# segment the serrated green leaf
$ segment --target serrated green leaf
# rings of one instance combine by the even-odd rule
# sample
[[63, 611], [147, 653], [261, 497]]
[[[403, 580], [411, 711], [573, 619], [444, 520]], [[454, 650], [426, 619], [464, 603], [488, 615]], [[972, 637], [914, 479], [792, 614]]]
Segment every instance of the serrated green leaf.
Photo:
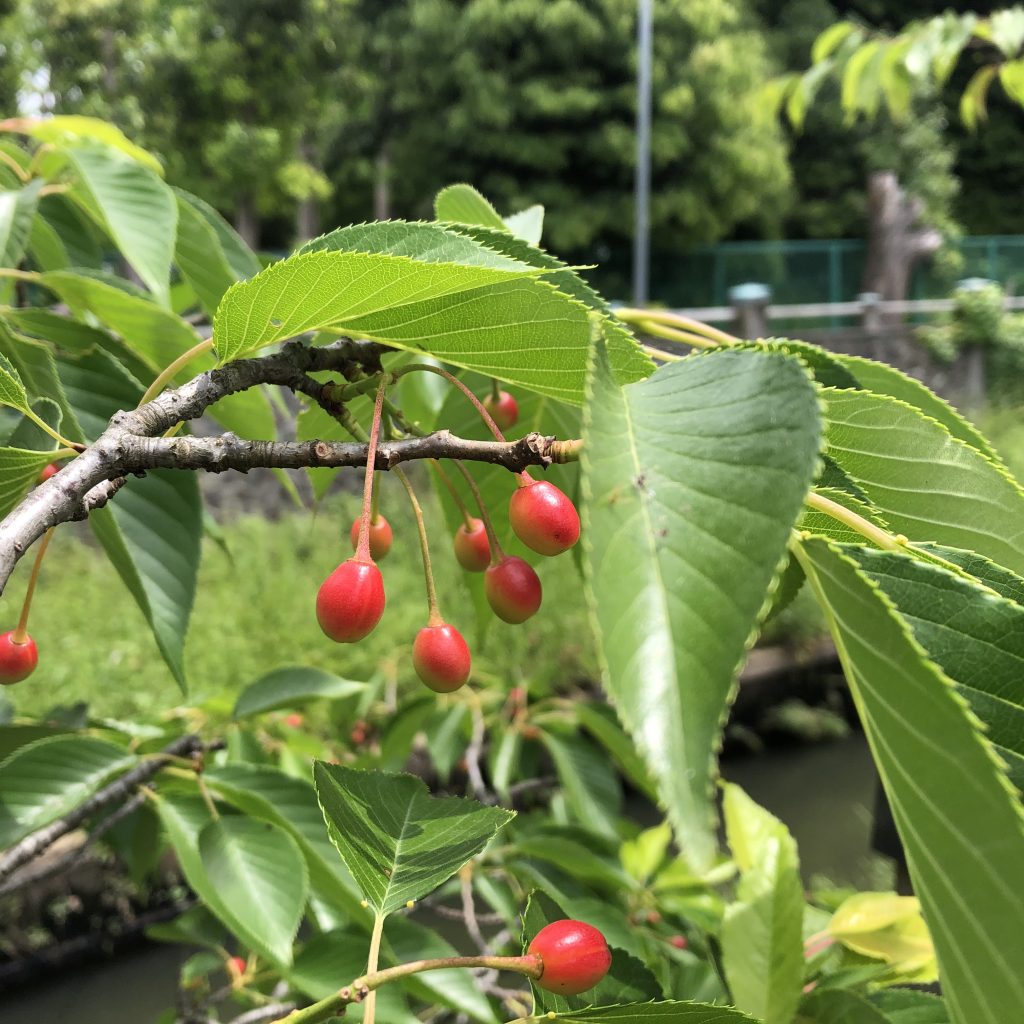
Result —
[[820, 991], [816, 991], [807, 996], [801, 1007], [802, 1014], [807, 1015], [800, 1018], [813, 1021], [817, 1024], [888, 1024], [887, 1018], [880, 1010], [873, 1006], [866, 997], [856, 992], [837, 989], [828, 989]]
[[260, 260], [236, 231], [217, 210], [204, 200], [181, 189], [175, 188], [175, 194], [183, 199], [208, 222], [217, 236], [220, 247], [237, 280], [245, 280], [258, 274], [262, 268]]
[[275, 768], [250, 764], [229, 764], [208, 769], [204, 776], [211, 791], [250, 816], [269, 821], [288, 831], [297, 842], [306, 860], [312, 895], [346, 916], [364, 916], [359, 904], [360, 896], [352, 879], [327, 835], [322, 814], [312, 785], [307, 781], [289, 776]]
[[515, 272], [527, 270], [530, 265], [509, 257], [463, 234], [448, 230], [442, 225], [424, 222], [387, 221], [366, 223], [340, 228], [306, 243], [297, 253], [346, 251], [407, 257], [420, 262], [484, 267]]
[[728, 843], [742, 874], [735, 901], [726, 906], [721, 938], [723, 962], [735, 1005], [768, 1024], [790, 1024], [800, 1001], [805, 972], [802, 928], [804, 904], [796, 844], [783, 824], [751, 800], [738, 786], [726, 784], [723, 807]]
[[[160, 651], [180, 686], [185, 687], [183, 647], [196, 587], [202, 535], [202, 507], [196, 474], [157, 470], [127, 482], [114, 501], [90, 514], [89, 523], [150, 625]], [[60, 358], [58, 368], [63, 388], [76, 422], [86, 436], [97, 437], [115, 411], [136, 406], [142, 387], [110, 356], [100, 351], [78, 358]]]
[[302, 666], [291, 666], [274, 670], [250, 684], [239, 694], [231, 716], [236, 720], [284, 707], [292, 707], [316, 699], [340, 699], [364, 693], [367, 683], [345, 679], [320, 669]]
[[129, 263], [163, 305], [170, 305], [169, 278], [179, 211], [173, 194], [161, 178], [150, 168], [110, 148], [92, 147], [75, 147], [65, 153], [78, 178], [70, 193], [110, 235]]
[[545, 280], [563, 293], [583, 303], [588, 307], [601, 313], [606, 318], [602, 325], [614, 376], [622, 384], [645, 377], [653, 370], [654, 364], [636, 343], [630, 329], [615, 317], [607, 301], [574, 270], [542, 249], [508, 233], [479, 226], [451, 224], [445, 226], [521, 263], [545, 271]]
[[857, 380], [843, 365], [836, 355], [819, 347], [805, 342], [772, 338], [767, 340], [744, 343], [742, 347], [762, 351], [779, 351], [798, 356], [807, 366], [814, 379], [824, 387], [848, 388], [857, 387]]
[[53, 271], [68, 268], [72, 263], [62, 240], [52, 225], [40, 215], [32, 219], [27, 247], [28, 253], [40, 271]]
[[886, 989], [869, 995], [870, 1002], [883, 1013], [887, 1024], [950, 1024], [950, 1019], [942, 999], [928, 993], [903, 989]]
[[212, 225], [194, 206], [189, 195], [175, 188], [178, 217], [174, 260], [183, 277], [193, 289], [203, 310], [212, 317], [224, 293], [239, 280], [221, 247], [220, 240]]
[[892, 366], [871, 359], [835, 353], [831, 357], [848, 370], [862, 388], [880, 395], [888, 395], [916, 408], [926, 415], [942, 424], [952, 436], [957, 437], [996, 461], [1001, 460], [986, 438], [951, 405], [920, 382]]
[[203, 870], [235, 921], [234, 929], [247, 945], [264, 953], [277, 963], [291, 963], [292, 943], [304, 911], [308, 889], [308, 877], [304, 858], [295, 840], [285, 831], [267, 822], [239, 816], [223, 816], [204, 827], [198, 838], [198, 850]]
[[[9, 447], [13, 448], [45, 452], [52, 452], [58, 444], [53, 435], [45, 430], [35, 421], [24, 416], [6, 441]], [[39, 398], [31, 403], [32, 412], [54, 431], [59, 433], [62, 419], [62, 411], [58, 403], [49, 398]]]
[[577, 823], [609, 839], [618, 839], [617, 827], [622, 801], [621, 784], [613, 766], [596, 747], [580, 737], [558, 735], [543, 729], [540, 737], [550, 755], [572, 816]]
[[977, 127], [978, 122], [987, 118], [987, 111], [986, 94], [991, 82], [998, 72], [998, 64], [986, 64], [977, 70], [970, 80], [962, 93], [959, 108], [961, 119], [968, 130], [972, 131]]
[[448, 186], [440, 191], [435, 198], [434, 204], [435, 216], [438, 221], [449, 221], [471, 225], [479, 225], [502, 231], [510, 230], [491, 203], [474, 187], [464, 182]]
[[824, 608], [906, 851], [913, 882], [936, 946], [943, 989], [953, 1021], [959, 1024], [1009, 1021], [1024, 1003], [1024, 951], [1017, 923], [1024, 918], [1024, 819], [1001, 767], [968, 717], [963, 699], [919, 645], [891, 601], [848, 556], [826, 542], [812, 539], [801, 543], [801, 561]]
[[619, 389], [611, 379], [602, 353], [594, 365], [585, 412], [583, 465], [583, 542], [588, 594], [607, 688], [656, 780], [678, 837], [697, 868], [707, 867], [715, 852], [711, 790], [715, 748], [738, 668], [764, 607], [771, 582], [785, 554], [787, 540], [817, 467], [820, 424], [815, 388], [797, 360], [775, 353], [716, 351], [663, 367], [645, 382]]
[[29, 241], [38, 203], [39, 192], [44, 182], [39, 178], [18, 189], [0, 191], [0, 267], [17, 267], [21, 261]]
[[157, 174], [163, 174], [162, 166], [155, 156], [130, 141], [119, 128], [107, 120], [79, 115], [58, 115], [37, 119], [11, 119], [0, 123], [0, 129], [22, 133], [43, 142], [58, 146], [65, 147], [100, 144], [117, 150], [150, 169]]
[[1007, 472], [965, 441], [953, 437], [943, 425], [900, 400], [863, 391], [826, 391], [828, 453], [861, 488], [892, 528], [913, 541], [930, 541], [973, 550], [1018, 573], [1024, 572], [1024, 493]]
[[954, 681], [986, 729], [986, 735], [1008, 766], [1010, 778], [1020, 791], [1024, 791], [1024, 607], [1002, 597], [998, 597], [936, 565], [927, 564], [901, 554], [857, 548], [847, 552], [895, 604], [917, 640], [935, 663]]
[[122, 747], [90, 737], [61, 735], [41, 739], [19, 748], [0, 765], [0, 850], [8, 847], [32, 832], [56, 820], [75, 808], [104, 785], [136, 764], [139, 758]]
[[38, 481], [41, 471], [51, 460], [51, 455], [45, 452], [4, 447], [0, 449], [0, 518], [6, 516], [21, 500]]
[[992, 590], [1004, 597], [1020, 605], [1024, 605], [1024, 578], [1010, 571], [988, 559], [973, 552], [934, 544], [922, 543], [914, 546], [924, 551], [932, 553], [960, 567]]
[[[118, 336], [142, 361], [131, 368], [147, 386], [166, 366], [202, 341], [194, 329], [174, 314], [141, 297], [105, 281], [73, 272], [56, 272], [43, 275], [42, 282], [56, 293], [76, 311], [91, 313]], [[226, 428], [242, 437], [257, 439], [272, 439], [276, 432], [274, 416], [266, 398], [258, 388], [225, 397], [214, 404], [206, 411]], [[217, 362], [211, 353], [201, 353], [187, 363], [172, 380], [174, 384], [183, 384], [199, 373], [213, 368]]]
[[515, 813], [457, 798], [432, 798], [423, 782], [413, 776], [356, 770], [315, 760], [314, 781], [330, 836], [374, 911], [383, 916], [431, 892], [485, 847], [497, 832]]
[[28, 408], [28, 401], [24, 385], [16, 368], [7, 357], [0, 355], [0, 404], [11, 407], [23, 412]]
[[821, 33], [815, 40], [812, 47], [811, 56], [812, 63], [816, 64], [826, 59], [852, 34], [859, 31], [855, 23], [847, 21], [841, 21], [832, 25]]

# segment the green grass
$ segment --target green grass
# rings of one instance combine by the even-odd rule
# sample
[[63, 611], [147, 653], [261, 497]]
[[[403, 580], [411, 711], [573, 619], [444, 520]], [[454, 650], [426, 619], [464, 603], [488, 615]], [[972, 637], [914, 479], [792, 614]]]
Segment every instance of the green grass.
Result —
[[[323, 636], [314, 617], [317, 586], [339, 561], [351, 555], [347, 531], [359, 508], [356, 497], [344, 496], [324, 503], [317, 515], [296, 513], [277, 522], [247, 516], [223, 527], [230, 556], [207, 539], [185, 655], [191, 693], [183, 696], [161, 660], [147, 624], [100, 549], [86, 539], [89, 531], [58, 530], [45, 561], [29, 625], [41, 653], [36, 674], [5, 693], [20, 715], [40, 715], [55, 705], [87, 700], [94, 715], [128, 718], [149, 717], [177, 706], [200, 703], [219, 695], [232, 695], [269, 670], [292, 664], [318, 666], [350, 679], [368, 679], [379, 666], [392, 666], [399, 682], [415, 683], [410, 661], [411, 640], [426, 621], [426, 604], [419, 549], [413, 519], [395, 493], [386, 508], [395, 531], [395, 547], [381, 565], [387, 594], [386, 614], [372, 635], [356, 645], [338, 645]], [[558, 687], [595, 672], [581, 583], [571, 556], [547, 560], [539, 567], [545, 590], [544, 608], [533, 620], [516, 628], [494, 620], [482, 645], [478, 641], [473, 603], [436, 508], [429, 507], [428, 524], [442, 613], [464, 632], [473, 650], [476, 681], [510, 687], [529, 679], [533, 685]], [[5, 596], [3, 621], [13, 623], [22, 600], [30, 559], [25, 559]]]

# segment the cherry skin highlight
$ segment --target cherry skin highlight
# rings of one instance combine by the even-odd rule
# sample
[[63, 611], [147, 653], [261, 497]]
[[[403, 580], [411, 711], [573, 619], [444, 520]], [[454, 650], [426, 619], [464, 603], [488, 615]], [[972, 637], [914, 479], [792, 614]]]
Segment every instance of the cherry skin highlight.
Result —
[[543, 989], [562, 995], [576, 995], [594, 987], [607, 973], [611, 964], [611, 953], [601, 931], [583, 922], [567, 919], [554, 922], [541, 929], [529, 945], [527, 953], [541, 957], [543, 971], [536, 984]]
[[435, 625], [429, 625], [420, 630], [415, 639], [413, 647], [413, 664], [418, 676], [427, 687], [436, 692], [445, 693], [459, 689], [468, 680], [471, 667], [471, 656], [468, 646], [459, 631], [450, 625], [442, 623]]
[[[369, 541], [371, 557], [376, 561], [383, 559], [391, 550], [393, 539], [392, 528], [384, 516], [378, 515], [376, 520], [371, 520], [369, 528]], [[357, 550], [360, 520], [357, 518], [351, 527], [350, 536], [353, 551]]]
[[340, 564], [327, 578], [319, 589], [316, 602], [317, 619], [324, 633], [331, 639], [341, 643], [355, 642], [365, 637], [374, 629], [384, 612], [385, 598], [382, 575], [376, 565], [371, 562], [362, 562], [352, 558]]
[[38, 653], [36, 645], [30, 636], [26, 634], [23, 642], [19, 643], [14, 640], [14, 631], [9, 631], [0, 635], [0, 685], [10, 685], [21, 681], [31, 675], [38, 663]]
[[471, 518], [471, 529], [464, 523], [459, 526], [455, 534], [453, 543], [456, 558], [462, 568], [471, 572], [484, 572], [491, 562], [490, 544], [481, 519]]
[[573, 502], [559, 489], [548, 481], [535, 481], [517, 488], [512, 496], [509, 511], [510, 523], [517, 537], [528, 547], [538, 553], [549, 556], [560, 554], [575, 545], [580, 535], [580, 519]]
[[508, 391], [500, 390], [496, 401], [492, 392], [484, 398], [482, 404], [500, 429], [504, 431], [513, 428], [518, 420], [519, 413], [517, 400]]
[[540, 580], [530, 565], [518, 557], [506, 556], [495, 565], [488, 568], [484, 576], [485, 595], [492, 609], [499, 618], [510, 624], [520, 624], [535, 614], [541, 605], [542, 591]]

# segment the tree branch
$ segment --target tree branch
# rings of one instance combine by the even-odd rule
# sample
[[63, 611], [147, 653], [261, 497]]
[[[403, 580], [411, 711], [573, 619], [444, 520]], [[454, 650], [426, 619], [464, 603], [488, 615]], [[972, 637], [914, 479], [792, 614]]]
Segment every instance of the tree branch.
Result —
[[172, 758], [184, 756], [203, 747], [201, 740], [196, 735], [186, 735], [166, 746], [160, 754], [146, 760], [98, 791], [72, 811], [43, 828], [32, 833], [8, 849], [0, 858], [0, 881], [4, 880], [16, 869], [34, 858], [58, 839], [78, 827], [101, 807], [128, 796], [137, 786], [151, 778]]
[[[333, 397], [337, 384], [317, 382], [310, 373], [337, 372], [348, 381], [378, 372], [384, 347], [370, 342], [342, 339], [325, 346], [310, 346], [294, 340], [272, 354], [237, 360], [199, 375], [179, 388], [168, 390], [136, 409], [117, 412], [96, 441], [48, 480], [35, 487], [0, 524], [0, 595], [20, 558], [46, 530], [63, 522], [83, 519], [110, 500], [128, 476], [159, 468], [218, 472], [259, 468], [295, 469], [317, 467], [366, 466], [365, 444], [318, 441], [297, 442], [249, 441], [227, 434], [217, 437], [160, 437], [181, 422], [196, 419], [221, 398], [267, 383], [305, 394], [335, 416], [345, 411]], [[381, 443], [375, 467], [385, 471], [409, 459], [454, 458], [493, 463], [517, 473], [529, 466], [576, 460], [580, 441], [559, 441], [533, 433], [518, 441], [505, 444], [464, 440], [443, 431], [431, 435]]]

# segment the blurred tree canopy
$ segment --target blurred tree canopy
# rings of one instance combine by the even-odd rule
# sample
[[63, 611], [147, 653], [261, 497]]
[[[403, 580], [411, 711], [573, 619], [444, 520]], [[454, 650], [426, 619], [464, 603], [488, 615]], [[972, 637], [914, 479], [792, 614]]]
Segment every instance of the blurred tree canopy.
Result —
[[[472, 180], [508, 211], [539, 201], [549, 209], [548, 240], [557, 250], [581, 254], [631, 237], [635, 90], [635, 0], [22, 0], [4, 0], [13, 9], [4, 27], [21, 82], [23, 112], [85, 113], [110, 118], [164, 161], [169, 179], [208, 197], [262, 244], [290, 245], [295, 216], [300, 234], [316, 230], [316, 203], [330, 222], [364, 219], [374, 214], [428, 216], [430, 196], [452, 179]], [[652, 227], [655, 244], [712, 242], [740, 230], [759, 233], [776, 231], [791, 189], [782, 127], [756, 115], [755, 93], [771, 70], [760, 24], [741, 0], [661, 0], [656, 11]]]
[[[255, 243], [282, 249], [328, 225], [385, 216], [429, 217], [431, 195], [450, 180], [471, 180], [508, 212], [539, 201], [547, 207], [546, 241], [579, 261], [601, 260], [632, 237], [636, 0], [0, 0], [0, 104], [12, 114], [20, 91], [21, 113], [85, 113], [112, 120], [163, 160], [169, 180], [209, 198]], [[838, 82], [826, 81], [797, 133], [763, 113], [757, 94], [775, 74], [807, 69], [813, 41], [826, 27], [847, 18], [870, 30], [891, 31], [948, 7], [988, 14], [995, 5], [882, 0], [657, 0], [655, 15], [652, 238], [655, 249], [673, 250], [732, 237], [859, 237], [866, 231], [866, 178], [873, 169], [894, 170], [908, 191], [924, 200], [927, 220], [946, 234], [1023, 231], [1024, 157], [1015, 142], [1024, 123], [1020, 108], [992, 89], [986, 130], [971, 135], [958, 124], [955, 106], [977, 58], [965, 53], [941, 94], [916, 93], [909, 121], [895, 124], [883, 110], [871, 123], [843, 115]]]

